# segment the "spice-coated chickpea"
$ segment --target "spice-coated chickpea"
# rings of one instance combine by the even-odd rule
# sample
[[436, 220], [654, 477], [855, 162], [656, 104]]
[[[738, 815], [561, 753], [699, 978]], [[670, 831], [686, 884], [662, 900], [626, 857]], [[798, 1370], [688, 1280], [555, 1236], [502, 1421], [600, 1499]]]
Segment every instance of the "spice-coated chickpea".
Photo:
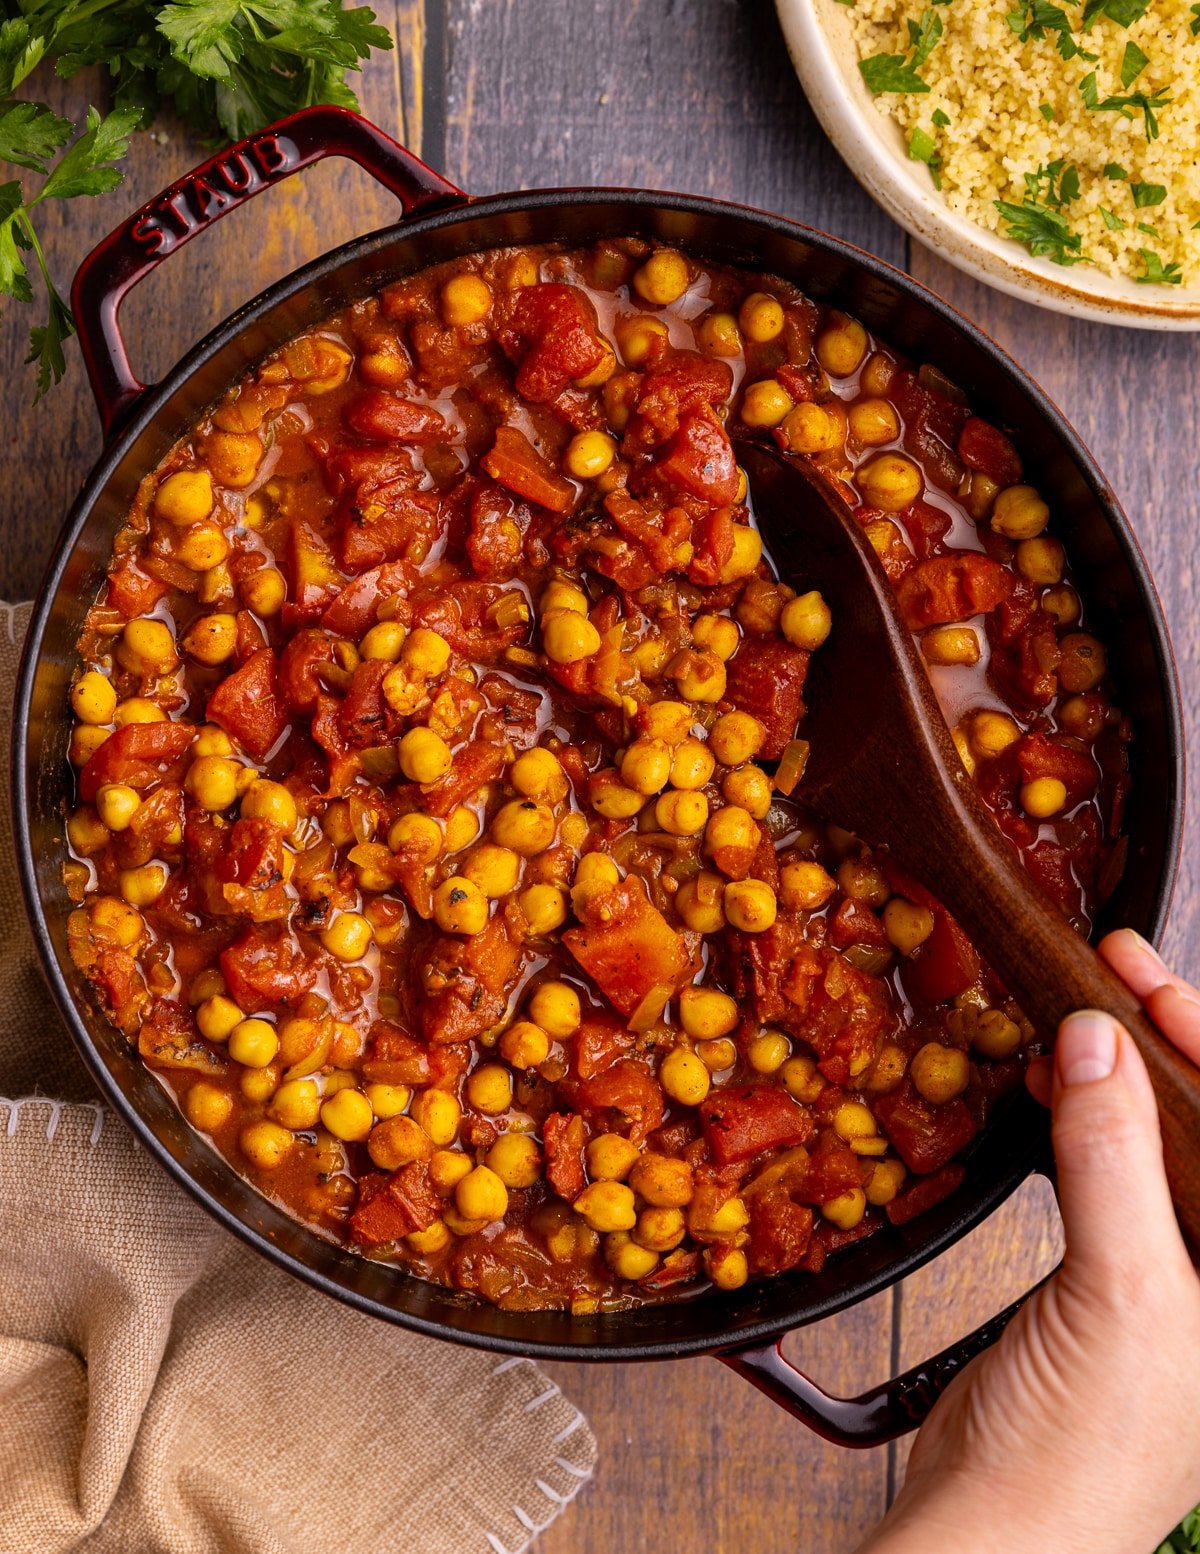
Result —
[[572, 609], [553, 609], [542, 617], [542, 631], [543, 645], [547, 658], [558, 664], [572, 664], [595, 655], [601, 647], [600, 632], [586, 616]]
[[487, 1166], [476, 1166], [455, 1187], [455, 1204], [465, 1219], [492, 1223], [503, 1218], [508, 1208], [508, 1190], [500, 1176]]
[[249, 1068], [265, 1068], [275, 1057], [279, 1047], [278, 1035], [273, 1025], [259, 1018], [248, 1018], [238, 1022], [228, 1036], [228, 1048], [231, 1059]]
[[238, 797], [240, 767], [234, 760], [219, 756], [202, 756], [192, 762], [185, 778], [185, 790], [205, 809], [214, 813], [230, 807]]
[[436, 1147], [446, 1147], [456, 1140], [462, 1116], [462, 1108], [456, 1096], [447, 1090], [430, 1087], [420, 1091], [413, 1099], [410, 1110], [410, 1116], [425, 1132]]
[[640, 1248], [656, 1254], [670, 1251], [683, 1241], [687, 1230], [685, 1218], [679, 1208], [650, 1206], [639, 1212], [636, 1226], [631, 1234], [633, 1240]]
[[141, 805], [140, 795], [132, 787], [122, 784], [109, 784], [101, 787], [96, 798], [96, 809], [100, 819], [109, 831], [120, 832], [129, 826]]
[[758, 880], [747, 879], [740, 881], [731, 881], [725, 886], [724, 905], [727, 920], [734, 928], [751, 933], [764, 932], [774, 924], [777, 913], [776, 897], [770, 886]]
[[746, 1047], [746, 1055], [749, 1065], [756, 1073], [771, 1074], [778, 1072], [790, 1056], [791, 1046], [786, 1036], [777, 1031], [763, 1031], [749, 1041]]
[[501, 1035], [498, 1046], [501, 1055], [515, 1070], [527, 1070], [536, 1067], [547, 1060], [550, 1049], [549, 1035], [539, 1026], [530, 1021], [517, 1021]]
[[416, 727], [407, 731], [399, 741], [398, 756], [401, 772], [411, 781], [423, 784], [435, 783], [449, 771], [453, 758], [449, 747], [439, 734], [426, 727]]
[[312, 1079], [298, 1078], [283, 1082], [275, 1092], [268, 1108], [268, 1113], [271, 1118], [294, 1132], [314, 1128], [318, 1120], [321, 1106], [320, 1092], [317, 1085]]
[[434, 1151], [434, 1146], [426, 1133], [410, 1116], [397, 1115], [377, 1123], [368, 1137], [367, 1146], [371, 1160], [380, 1170], [393, 1171], [416, 1161], [429, 1160]]
[[725, 881], [721, 875], [710, 871], [703, 872], [681, 885], [674, 898], [674, 906], [685, 926], [694, 932], [710, 934], [719, 932], [725, 926], [724, 893]]
[[536, 1141], [527, 1134], [503, 1133], [486, 1155], [486, 1165], [508, 1189], [523, 1189], [531, 1187], [538, 1181], [541, 1174], [542, 1160]]
[[1060, 541], [1043, 536], [1021, 541], [1017, 546], [1015, 560], [1018, 571], [1028, 581], [1036, 586], [1047, 587], [1060, 583], [1065, 567], [1065, 550]]
[[200, 1131], [213, 1133], [227, 1122], [233, 1111], [234, 1099], [228, 1092], [205, 1080], [199, 1080], [189, 1088], [184, 1099], [184, 1110], [189, 1122]]
[[487, 317], [492, 305], [492, 292], [481, 276], [469, 272], [452, 277], [443, 285], [439, 301], [442, 318], [448, 327], [467, 326], [482, 322]]
[[1068, 795], [1066, 787], [1060, 779], [1043, 776], [1025, 784], [1020, 789], [1020, 801], [1027, 814], [1036, 819], [1048, 819], [1060, 813], [1066, 804]]
[[527, 798], [511, 801], [503, 806], [491, 820], [490, 831], [493, 840], [502, 847], [510, 849], [524, 857], [531, 857], [551, 846], [555, 838], [556, 824], [553, 812], [547, 805]]
[[718, 761], [727, 766], [739, 766], [752, 759], [760, 752], [766, 737], [766, 730], [762, 723], [751, 714], [737, 710], [719, 716], [709, 733], [708, 746]]
[[1076, 632], [1064, 637], [1060, 644], [1061, 655], [1058, 672], [1059, 685], [1065, 690], [1074, 694], [1090, 692], [1100, 684], [1106, 672], [1106, 652], [1099, 640], [1088, 633]]
[[690, 701], [705, 703], [716, 703], [724, 697], [727, 684], [727, 673], [724, 662], [710, 652], [694, 653], [686, 654], [681, 665], [672, 673], [680, 696]]
[[471, 881], [488, 899], [499, 899], [508, 895], [516, 888], [521, 868], [521, 857], [510, 849], [491, 843], [480, 843], [460, 867], [461, 875]]
[[837, 888], [834, 880], [822, 866], [814, 862], [799, 860], [784, 865], [780, 872], [780, 895], [786, 907], [795, 910], [816, 910], [825, 905]]
[[910, 1073], [914, 1086], [922, 1096], [932, 1104], [943, 1104], [961, 1094], [969, 1081], [969, 1059], [961, 1049], [930, 1041], [920, 1048], [911, 1060]]
[[573, 1035], [580, 1025], [582, 1017], [579, 998], [574, 989], [567, 984], [559, 981], [550, 981], [540, 985], [531, 998], [528, 1011], [531, 1020], [553, 1037], [563, 1039]]
[[731, 556], [720, 569], [717, 580], [723, 584], [734, 582], [751, 575], [758, 567], [762, 558], [762, 540], [758, 531], [744, 524], [736, 524], [733, 531], [733, 550]]
[[334, 1137], [345, 1142], [361, 1142], [368, 1137], [374, 1125], [374, 1113], [370, 1100], [362, 1091], [350, 1087], [341, 1089], [324, 1101], [320, 1108], [319, 1116], [322, 1124]]
[[748, 1261], [745, 1252], [738, 1248], [725, 1243], [712, 1247], [706, 1247], [702, 1256], [706, 1273], [716, 1288], [728, 1291], [740, 1288], [747, 1283], [749, 1275]]
[[189, 527], [175, 540], [173, 557], [194, 572], [207, 572], [223, 563], [230, 555], [230, 545], [221, 527], [210, 519]]
[[475, 1109], [487, 1115], [498, 1115], [508, 1110], [512, 1103], [512, 1073], [502, 1064], [488, 1063], [479, 1066], [467, 1077], [465, 1088], [467, 1101]]
[[1081, 616], [1082, 608], [1078, 594], [1070, 585], [1060, 584], [1047, 588], [1040, 601], [1040, 608], [1050, 616], [1058, 629], [1064, 629], [1077, 624]]
[[667, 306], [679, 300], [690, 283], [687, 261], [678, 252], [668, 249], [660, 249], [651, 254], [634, 274], [632, 281], [633, 290], [645, 301], [658, 306]]
[[748, 765], [726, 774], [722, 784], [722, 795], [727, 804], [745, 809], [756, 820], [764, 819], [769, 813], [772, 801], [772, 787], [770, 779], [762, 769], [753, 765]]
[[933, 929], [934, 921], [933, 914], [929, 909], [896, 896], [889, 901], [883, 911], [882, 918], [884, 929], [891, 944], [903, 955], [909, 955], [927, 940]]
[[780, 1067], [779, 1074], [789, 1094], [795, 1099], [805, 1104], [815, 1104], [825, 1086], [825, 1081], [817, 1067], [816, 1058], [802, 1054], [787, 1059]]
[[535, 882], [524, 889], [518, 897], [518, 904], [524, 916], [530, 933], [535, 936], [544, 936], [551, 933], [566, 921], [569, 899], [564, 891], [555, 885], [544, 882]]
[[672, 750], [665, 740], [640, 738], [629, 745], [621, 759], [619, 770], [622, 782], [639, 793], [647, 796], [660, 792], [669, 780], [672, 763]]
[[669, 776], [672, 784], [676, 789], [691, 790], [702, 788], [710, 781], [715, 769], [715, 757], [704, 742], [689, 736], [680, 743], [673, 756]]
[[1010, 539], [1019, 541], [1034, 538], [1041, 534], [1049, 521], [1050, 509], [1034, 487], [1022, 485], [1014, 485], [1002, 490], [996, 498], [992, 509], [991, 526], [994, 531]]
[[1020, 737], [1020, 728], [1013, 719], [1006, 714], [986, 709], [979, 712], [971, 719], [969, 737], [973, 752], [981, 759], [993, 758], [999, 755]]
[[708, 823], [705, 834], [705, 852], [711, 855], [725, 849], [754, 850], [759, 846], [760, 835], [757, 825], [747, 812], [734, 805], [729, 805], [717, 810]]
[[731, 658], [740, 643], [740, 632], [736, 622], [727, 616], [712, 614], [702, 614], [695, 618], [692, 629], [693, 641], [698, 649], [709, 651], [724, 662]]
[[175, 525], [185, 527], [208, 518], [214, 507], [212, 480], [207, 470], [177, 471], [168, 476], [160, 483], [154, 498], [154, 511], [157, 516]]
[[539, 747], [521, 753], [508, 772], [508, 781], [515, 790], [524, 797], [556, 803], [566, 798], [570, 786], [561, 763], [552, 751]]
[[743, 346], [737, 319], [734, 315], [726, 312], [711, 312], [702, 318], [697, 328], [697, 343], [703, 353], [717, 357], [735, 357], [741, 354]]
[[96, 671], [87, 671], [75, 682], [71, 689], [70, 698], [72, 709], [79, 720], [86, 725], [103, 725], [112, 722], [117, 705], [117, 694], [110, 680]]
[[867, 1205], [864, 1190], [858, 1187], [849, 1189], [831, 1200], [821, 1205], [821, 1215], [842, 1230], [853, 1230], [863, 1219]]
[[881, 1207], [892, 1201], [895, 1197], [906, 1176], [906, 1169], [899, 1160], [889, 1158], [878, 1161], [873, 1168], [865, 1189], [865, 1195], [867, 1202], [874, 1206]]
[[812, 590], [787, 601], [784, 605], [780, 617], [780, 627], [785, 638], [795, 646], [811, 651], [817, 649], [828, 639], [832, 626], [832, 614], [820, 591]]
[[629, 1174], [629, 1186], [651, 1206], [676, 1208], [685, 1207], [692, 1199], [694, 1192], [694, 1181], [692, 1168], [686, 1161], [648, 1151], [640, 1155]]
[[899, 417], [889, 400], [877, 397], [869, 397], [857, 401], [848, 408], [848, 427], [851, 436], [858, 445], [865, 447], [879, 446], [896, 440], [900, 434]]
[[907, 507], [920, 496], [923, 482], [919, 468], [913, 461], [899, 454], [882, 453], [856, 471], [855, 480], [866, 503], [885, 512], [897, 512]]
[[791, 451], [812, 455], [829, 452], [840, 447], [843, 440], [843, 426], [840, 417], [824, 406], [812, 401], [805, 401], [792, 408], [783, 419], [782, 428], [788, 447]]
[[604, 1253], [606, 1264], [615, 1277], [632, 1282], [643, 1279], [659, 1265], [659, 1255], [655, 1250], [641, 1245], [626, 1231], [617, 1231], [606, 1235]]
[[585, 1161], [589, 1177], [595, 1180], [623, 1181], [639, 1158], [639, 1148], [620, 1134], [606, 1133], [593, 1137], [586, 1146]]
[[866, 329], [856, 319], [841, 317], [822, 332], [815, 341], [814, 353], [820, 365], [832, 377], [847, 377], [858, 371], [866, 356], [870, 344]]
[[[667, 327], [660, 319], [649, 317], [639, 317], [632, 319], [618, 320], [616, 326], [617, 341], [626, 367], [636, 368], [644, 365], [669, 343], [669, 333]], [[618, 430], [623, 429], [610, 410], [608, 414], [609, 423]], [[613, 377], [606, 386], [606, 390], [620, 380]], [[606, 391], [605, 401], [608, 406], [608, 395]]]
[[581, 480], [598, 478], [610, 468], [616, 455], [617, 445], [612, 437], [598, 430], [590, 430], [579, 433], [571, 439], [564, 453], [564, 465], [568, 475]]
[[738, 317], [740, 327], [745, 336], [754, 343], [767, 343], [777, 338], [784, 328], [785, 318], [783, 308], [776, 298], [762, 292], [755, 292], [747, 296], [741, 305]]
[[770, 429], [780, 425], [793, 407], [794, 402], [788, 392], [776, 378], [760, 379], [750, 384], [743, 393], [740, 415], [744, 425], [758, 429]]
[[603, 1180], [589, 1184], [574, 1201], [573, 1208], [592, 1229], [600, 1233], [632, 1230], [637, 1218], [634, 1194], [630, 1187], [618, 1181]]
[[704, 830], [709, 817], [709, 803], [704, 793], [671, 789], [659, 797], [655, 806], [655, 818], [659, 827], [670, 835], [684, 837], [698, 834]]
[[216, 666], [228, 660], [235, 652], [237, 637], [237, 622], [233, 615], [226, 613], [212, 613], [196, 620], [182, 639], [182, 646], [188, 656], [205, 665]]
[[122, 665], [133, 673], [145, 676], [165, 674], [176, 666], [179, 661], [171, 631], [163, 621], [150, 618], [136, 618], [125, 625], [118, 643], [117, 656]]
[[262, 1118], [245, 1126], [239, 1137], [239, 1146], [251, 1164], [262, 1170], [272, 1170], [280, 1167], [295, 1146], [295, 1136], [290, 1130], [275, 1122]]
[[401, 652], [401, 662], [417, 673], [431, 679], [443, 673], [449, 664], [451, 656], [451, 645], [438, 633], [426, 627], [417, 627], [412, 630], [405, 639]]
[[434, 892], [433, 903], [434, 919], [443, 932], [469, 936], [481, 932], [487, 923], [489, 913], [488, 898], [470, 879], [454, 874], [442, 882]]
[[944, 625], [928, 631], [921, 637], [921, 648], [923, 656], [930, 665], [947, 667], [958, 666], [971, 666], [980, 662], [981, 650], [978, 636], [973, 628], [961, 625]]
[[245, 606], [263, 618], [269, 618], [279, 613], [287, 597], [287, 587], [284, 577], [278, 569], [269, 566], [259, 568], [241, 581], [238, 586]]
[[738, 1020], [737, 1004], [730, 996], [715, 989], [691, 986], [682, 990], [679, 1001], [681, 1024], [688, 1035], [699, 1040], [706, 1040], [726, 1035], [736, 1027]]
[[711, 1087], [711, 1077], [707, 1068], [696, 1054], [683, 1047], [676, 1047], [666, 1054], [659, 1071], [659, 1078], [663, 1089], [670, 1098], [682, 1105], [697, 1106], [705, 1099]]

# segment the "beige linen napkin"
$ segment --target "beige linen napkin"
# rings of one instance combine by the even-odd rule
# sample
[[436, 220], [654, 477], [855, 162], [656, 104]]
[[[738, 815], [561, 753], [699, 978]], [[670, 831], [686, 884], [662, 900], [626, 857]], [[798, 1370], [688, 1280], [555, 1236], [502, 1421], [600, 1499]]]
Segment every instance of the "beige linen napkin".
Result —
[[[332, 1547], [349, 1554], [516, 1554], [556, 1517], [593, 1474], [596, 1444], [583, 1416], [531, 1362], [485, 1354], [407, 1334], [334, 1302], [272, 1267], [215, 1225], [134, 1142], [122, 1123], [103, 1107], [54, 1013], [37, 968], [16, 882], [5, 762], [0, 847], [0, 1474], [0, 1554], [305, 1554]], [[8, 730], [17, 658], [30, 607], [0, 606], [0, 727]]]

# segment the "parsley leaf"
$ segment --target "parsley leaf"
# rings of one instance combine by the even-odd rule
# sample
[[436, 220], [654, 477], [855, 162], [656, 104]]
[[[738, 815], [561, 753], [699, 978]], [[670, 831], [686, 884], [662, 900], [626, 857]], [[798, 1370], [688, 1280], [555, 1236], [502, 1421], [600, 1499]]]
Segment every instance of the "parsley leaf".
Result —
[[[908, 19], [907, 24], [910, 46], [908, 54], [883, 53], [860, 60], [860, 71], [873, 96], [888, 93], [927, 93], [930, 89], [918, 72], [940, 40], [944, 29], [940, 18], [932, 8], [926, 7], [921, 13], [919, 20]], [[935, 4], [948, 3], [948, 0], [935, 0]]]
[[1024, 175], [1026, 190], [1026, 201], [1043, 202], [1048, 206], [1056, 209], [1077, 199], [1080, 192], [1080, 180], [1078, 169], [1061, 157]]
[[1169, 93], [1164, 89], [1158, 89], [1151, 94], [1135, 93], [1125, 96], [1110, 96], [1101, 100], [1098, 93], [1096, 71], [1091, 71], [1079, 83], [1079, 90], [1089, 111], [1109, 111], [1118, 112], [1127, 119], [1132, 119], [1135, 115], [1134, 109], [1140, 109], [1144, 119], [1145, 135], [1148, 142], [1159, 137], [1159, 126], [1155, 111], [1171, 101]]
[[1190, 13], [1194, 19], [1189, 24], [1189, 30], [1193, 36], [1200, 36], [1200, 2], [1190, 6]]
[[1166, 199], [1167, 191], [1166, 186], [1150, 183], [1132, 183], [1130, 186], [1135, 206], [1139, 208], [1144, 208], [1159, 205]]
[[49, 292], [49, 307], [47, 324], [31, 328], [30, 349], [25, 364], [37, 363], [37, 392], [35, 398], [39, 398], [49, 390], [52, 382], [60, 382], [65, 372], [65, 361], [62, 344], [75, 333], [74, 321], [68, 307], [55, 289]]
[[1144, 15], [1149, 8], [1150, 0], [1086, 0], [1082, 21], [1082, 30], [1088, 30], [1101, 16], [1106, 16], [1122, 27], [1127, 28]]
[[1135, 225], [1137, 230], [1151, 236], [1158, 238], [1161, 234], [1157, 228], [1145, 222], [1139, 222]]
[[1079, 56], [1094, 63], [1099, 56], [1084, 52], [1075, 40], [1067, 14], [1058, 6], [1051, 4], [1046, 0], [1027, 0], [1006, 16], [1007, 25], [1017, 34], [1022, 43], [1045, 38], [1048, 31], [1055, 34], [1055, 45], [1061, 57], [1066, 60]]
[[1100, 206], [1099, 209], [1107, 229], [1111, 231], [1118, 231], [1127, 229], [1127, 223], [1106, 207]]
[[1053, 106], [1049, 102], [1044, 102], [1039, 105], [1038, 111], [1048, 123], [1054, 120], [1055, 114]]
[[1044, 204], [1027, 198], [1021, 205], [1000, 200], [994, 202], [1005, 224], [1007, 235], [1025, 246], [1033, 256], [1047, 258], [1061, 265], [1073, 265], [1087, 258], [1081, 253], [1081, 236], [1072, 232], [1065, 218]]
[[928, 165], [935, 188], [940, 190], [942, 186], [941, 175], [941, 158], [937, 151], [935, 139], [927, 132], [918, 126], [913, 129], [908, 144], [908, 155], [910, 159], [923, 162]]
[[119, 169], [108, 164], [122, 160], [127, 153], [130, 136], [141, 120], [140, 109], [118, 109], [103, 119], [95, 108], [88, 108], [86, 130], [66, 152], [51, 172], [37, 199], [51, 198], [65, 199], [83, 195], [94, 195], [110, 191], [119, 185], [124, 175]]
[[1104, 177], [1115, 180], [1123, 180], [1128, 177], [1128, 173], [1121, 165], [1111, 161], [1104, 166]]
[[1137, 283], [1181, 285], [1183, 277], [1180, 264], [1174, 263], [1164, 266], [1159, 255], [1147, 249], [1138, 250], [1146, 266], [1146, 274], [1136, 278]]
[[1120, 78], [1122, 87], [1127, 90], [1149, 62], [1148, 57], [1131, 39], [1126, 45], [1120, 68]]
[[949, 116], [940, 108], [935, 109], [931, 117], [935, 127], [942, 128], [948, 127], [951, 123]]
[[0, 104], [0, 160], [44, 174], [47, 170], [46, 161], [71, 138], [73, 127], [70, 121], [58, 117], [45, 104], [17, 101]]

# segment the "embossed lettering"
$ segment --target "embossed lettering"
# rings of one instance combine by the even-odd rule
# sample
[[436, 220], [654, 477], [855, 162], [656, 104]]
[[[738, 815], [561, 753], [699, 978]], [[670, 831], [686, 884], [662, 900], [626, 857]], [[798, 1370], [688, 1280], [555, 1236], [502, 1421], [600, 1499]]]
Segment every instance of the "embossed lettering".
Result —
[[130, 236], [145, 252], [148, 256], [168, 252], [174, 245], [174, 240], [165, 230], [160, 220], [152, 214], [148, 213], [135, 220], [130, 229]]
[[192, 190], [196, 211], [201, 221], [208, 221], [216, 214], [220, 214], [234, 202], [229, 194], [216, 188], [204, 178], [196, 177], [192, 182]]
[[196, 223], [194, 216], [186, 207], [186, 200], [189, 186], [185, 185], [173, 193], [162, 203], [166, 210], [173, 214], [176, 218], [178, 223], [181, 237], [188, 235], [195, 229]]
[[274, 135], [267, 135], [256, 141], [251, 148], [251, 153], [264, 175], [270, 178], [291, 164], [294, 159], [285, 148], [279, 137]]
[[256, 174], [240, 151], [219, 162], [213, 170], [229, 193], [236, 196], [248, 192], [256, 178]]

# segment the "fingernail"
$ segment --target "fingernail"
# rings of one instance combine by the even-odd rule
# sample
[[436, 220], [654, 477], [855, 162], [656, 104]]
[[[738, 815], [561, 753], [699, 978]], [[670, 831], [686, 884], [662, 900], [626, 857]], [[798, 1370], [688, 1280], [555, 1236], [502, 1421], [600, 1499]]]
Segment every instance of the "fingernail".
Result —
[[1117, 1053], [1117, 1029], [1112, 1019], [1101, 1011], [1085, 1010], [1071, 1015], [1061, 1024], [1055, 1051], [1056, 1066], [1060, 1083], [1065, 1086], [1081, 1085], [1109, 1077], [1115, 1068]]
[[1130, 928], [1120, 929], [1121, 934], [1130, 940], [1141, 954], [1166, 972], [1165, 963], [1152, 944], [1136, 931]]

